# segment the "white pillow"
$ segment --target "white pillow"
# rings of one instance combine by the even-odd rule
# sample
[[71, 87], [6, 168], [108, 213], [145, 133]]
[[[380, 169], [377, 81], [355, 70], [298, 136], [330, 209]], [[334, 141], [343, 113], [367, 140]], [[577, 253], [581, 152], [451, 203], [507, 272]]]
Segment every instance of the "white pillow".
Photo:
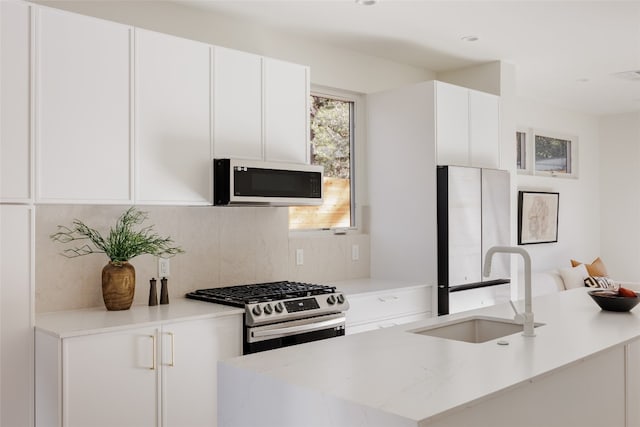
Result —
[[570, 289], [577, 288], [585, 286], [584, 281], [585, 278], [589, 277], [589, 274], [584, 264], [581, 264], [575, 267], [564, 268], [559, 271], [564, 283], [565, 289]]

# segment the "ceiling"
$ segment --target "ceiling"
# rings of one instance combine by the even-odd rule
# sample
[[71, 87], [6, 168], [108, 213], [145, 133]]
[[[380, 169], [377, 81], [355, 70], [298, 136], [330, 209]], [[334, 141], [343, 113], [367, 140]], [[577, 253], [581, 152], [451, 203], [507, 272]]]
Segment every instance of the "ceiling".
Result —
[[[181, 4], [257, 22], [295, 35], [319, 40], [357, 51], [438, 72], [499, 60], [511, 62], [516, 66], [518, 95], [539, 100], [545, 103], [596, 115], [615, 114], [640, 110], [640, 73], [632, 75], [636, 80], [619, 78], [616, 73], [640, 70], [640, 0], [616, 1], [518, 1], [514, 0], [482, 1], [379, 0], [374, 6], [362, 6], [351, 0], [256, 0], [252, 1], [180, 0]], [[461, 40], [466, 36], [476, 36], [479, 40], [472, 42]]]

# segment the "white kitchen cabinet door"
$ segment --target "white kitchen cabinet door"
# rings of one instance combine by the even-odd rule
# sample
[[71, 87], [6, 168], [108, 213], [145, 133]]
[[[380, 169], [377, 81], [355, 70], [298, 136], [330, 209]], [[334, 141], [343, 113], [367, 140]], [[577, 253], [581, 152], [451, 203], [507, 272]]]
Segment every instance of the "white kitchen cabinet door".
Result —
[[481, 92], [470, 90], [469, 95], [469, 157], [470, 165], [475, 167], [490, 168], [496, 169], [500, 166], [499, 162], [500, 122], [500, 110], [499, 97]]
[[417, 314], [388, 319], [383, 321], [375, 321], [366, 323], [362, 323], [346, 327], [346, 334], [350, 335], [379, 329], [383, 329], [396, 326], [428, 319], [432, 317], [431, 311]]
[[30, 142], [30, 31], [31, 7], [26, 3], [14, 1], [1, 1], [0, 6], [0, 122], [0, 202], [29, 202], [31, 198], [31, 174], [32, 168]]
[[348, 298], [350, 307], [346, 314], [346, 333], [351, 334], [398, 325], [431, 317], [432, 305], [432, 286], [426, 286], [395, 289], [350, 296]]
[[265, 160], [306, 164], [309, 161], [309, 68], [301, 65], [265, 58], [264, 63], [264, 132]]
[[135, 125], [135, 201], [141, 204], [188, 204], [197, 205], [212, 204], [212, 156], [210, 96], [211, 92], [210, 81], [210, 45], [154, 32], [135, 29], [136, 50], [136, 76], [135, 80], [136, 102]]
[[195, 427], [208, 427], [215, 426], [217, 421], [217, 361], [242, 355], [242, 320], [238, 315], [221, 318], [179, 322], [164, 325], [162, 333], [162, 390], [163, 426], [176, 427], [184, 426]]
[[49, 8], [37, 8], [36, 31], [36, 50], [35, 89], [36, 197], [39, 202], [128, 203], [132, 201], [130, 124], [131, 86], [131, 27]]
[[[454, 165], [465, 166], [469, 165], [469, 100], [468, 89], [446, 83], [436, 82], [436, 135], [437, 165]], [[425, 117], [425, 121], [431, 118]]]
[[34, 375], [33, 370], [33, 311], [32, 307], [34, 260], [34, 221], [33, 208], [28, 206], [10, 205], [0, 205], [0, 375], [2, 379], [0, 383], [0, 426], [27, 426], [33, 424]]
[[625, 359], [626, 367], [625, 371], [626, 385], [626, 414], [627, 426], [640, 426], [640, 405], [637, 404], [640, 400], [640, 340], [635, 340], [625, 346]]
[[138, 328], [123, 331], [68, 338], [62, 341], [62, 425], [66, 427], [159, 426], [159, 393], [160, 367], [157, 362], [158, 347], [157, 328]]
[[263, 159], [262, 134], [262, 57], [252, 54], [215, 46], [214, 50], [213, 73], [214, 87], [213, 91], [214, 139], [214, 150], [215, 158], [236, 158], [258, 160]]

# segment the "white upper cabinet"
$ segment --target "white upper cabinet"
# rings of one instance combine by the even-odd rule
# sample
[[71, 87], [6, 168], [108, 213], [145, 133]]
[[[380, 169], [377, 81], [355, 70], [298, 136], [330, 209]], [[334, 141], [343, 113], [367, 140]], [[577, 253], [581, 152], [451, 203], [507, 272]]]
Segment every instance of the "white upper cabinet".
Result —
[[469, 110], [468, 89], [457, 86], [436, 81], [436, 125], [437, 147], [437, 162], [441, 165], [468, 165], [469, 159]]
[[263, 156], [262, 143], [262, 58], [257, 55], [220, 47], [214, 47], [214, 71], [213, 75], [214, 87], [213, 96], [214, 104], [214, 145], [216, 158], [237, 158], [257, 160], [261, 160]]
[[471, 166], [486, 168], [499, 168], [500, 117], [500, 106], [499, 97], [481, 92], [471, 90], [469, 93], [469, 148]]
[[309, 71], [308, 67], [145, 30], [42, 6], [30, 6], [25, 3], [2, 2], [2, 127], [0, 131], [0, 200], [4, 202], [199, 205], [212, 204], [213, 158], [236, 158], [301, 163], [309, 162]]
[[31, 173], [30, 122], [30, 5], [21, 2], [1, 1], [0, 6], [0, 122], [0, 202], [29, 202], [31, 198]]
[[36, 112], [35, 117], [36, 164], [36, 197], [39, 202], [131, 203], [131, 143], [130, 133], [131, 75], [131, 27], [48, 8], [37, 8], [35, 91]]
[[214, 153], [216, 158], [235, 158], [300, 163], [308, 163], [309, 93], [309, 71], [308, 67], [220, 47], [214, 47]]
[[308, 151], [309, 127], [309, 71], [308, 67], [272, 59], [264, 58], [264, 115], [265, 137], [264, 141], [265, 153], [265, 160], [298, 163], [309, 163], [309, 157]]
[[150, 204], [191, 204], [200, 205], [212, 203], [212, 155], [210, 98], [211, 90], [211, 46], [202, 43], [154, 32], [136, 29], [135, 34], [135, 160], [135, 203]]
[[499, 97], [489, 94], [441, 82], [436, 82], [436, 139], [437, 159], [438, 165], [451, 165], [495, 168], [499, 168], [500, 115]]

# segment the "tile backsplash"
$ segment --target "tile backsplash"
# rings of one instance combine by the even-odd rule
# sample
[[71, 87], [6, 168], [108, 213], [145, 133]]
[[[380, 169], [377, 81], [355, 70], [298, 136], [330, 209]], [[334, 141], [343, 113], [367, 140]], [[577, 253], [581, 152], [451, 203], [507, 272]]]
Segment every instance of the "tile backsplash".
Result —
[[[288, 227], [288, 208], [259, 208], [167, 207], [145, 206], [141, 210], [148, 212], [150, 218], [142, 225], [152, 225], [160, 236], [169, 236], [186, 251], [170, 259], [169, 294], [171, 298], [182, 297], [185, 293], [195, 289], [280, 280], [293, 280], [321, 283], [369, 276], [369, 236], [365, 234], [329, 235], [299, 232], [290, 234]], [[103, 306], [101, 290], [101, 270], [109, 260], [104, 254], [93, 254], [70, 259], [61, 255], [62, 250], [70, 246], [51, 241], [49, 235], [55, 232], [58, 225], [69, 225], [76, 218], [105, 234], [127, 207], [121, 206], [67, 205], [39, 205], [36, 209], [36, 313]], [[147, 304], [150, 278], [157, 277], [157, 259], [149, 255], [143, 255], [130, 260], [136, 271], [136, 288], [134, 306]], [[304, 250], [304, 265], [296, 265], [296, 249]], [[352, 261], [352, 245], [359, 246], [359, 260]]]

